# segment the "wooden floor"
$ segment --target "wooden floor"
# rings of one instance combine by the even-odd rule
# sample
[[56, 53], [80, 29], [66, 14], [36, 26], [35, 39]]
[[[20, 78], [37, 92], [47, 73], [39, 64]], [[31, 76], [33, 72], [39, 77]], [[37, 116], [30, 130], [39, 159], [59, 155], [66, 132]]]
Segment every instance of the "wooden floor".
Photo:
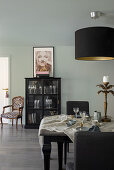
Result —
[[[11, 125], [4, 125], [3, 129], [2, 130], [0, 126], [0, 170], [43, 170], [43, 160], [41, 156], [41, 151], [38, 139], [38, 130], [36, 129], [25, 129], [20, 127], [19, 126], [17, 131], [15, 127], [15, 125], [12, 129]], [[58, 170], [57, 153], [57, 147], [55, 143], [52, 144], [51, 163], [51, 170]], [[73, 149], [71, 144], [70, 148], [70, 152], [71, 151], [68, 156], [68, 161], [72, 160], [73, 153], [72, 151]], [[64, 168], [65, 170], [65, 166], [63, 166]]]

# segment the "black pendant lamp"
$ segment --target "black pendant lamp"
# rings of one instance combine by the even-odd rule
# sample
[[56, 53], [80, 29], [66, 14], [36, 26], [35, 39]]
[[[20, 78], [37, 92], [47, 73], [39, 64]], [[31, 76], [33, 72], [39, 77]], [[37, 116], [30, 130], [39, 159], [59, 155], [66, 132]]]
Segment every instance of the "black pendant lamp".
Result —
[[78, 60], [113, 60], [114, 58], [114, 28], [106, 27], [87, 27], [89, 28], [84, 28], [76, 31], [75, 34], [75, 59]]

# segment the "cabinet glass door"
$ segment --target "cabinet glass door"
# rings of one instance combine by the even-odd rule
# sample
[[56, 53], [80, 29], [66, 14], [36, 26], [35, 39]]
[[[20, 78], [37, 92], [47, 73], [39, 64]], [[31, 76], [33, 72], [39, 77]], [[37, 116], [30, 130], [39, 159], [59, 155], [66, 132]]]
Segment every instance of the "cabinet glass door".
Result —
[[28, 110], [27, 124], [38, 124], [39, 125], [42, 118], [42, 111], [40, 110], [35, 110], [37, 111], [33, 110], [35, 111], [32, 110]]
[[34, 80], [29, 80], [27, 90], [28, 88], [28, 94], [42, 94], [42, 81], [34, 81], [36, 80], [32, 81]]
[[58, 80], [45, 80], [44, 83], [44, 94], [58, 94]]
[[58, 96], [58, 80], [45, 80], [44, 83], [44, 116], [46, 116], [58, 114], [58, 99], [59, 101]]
[[26, 124], [26, 128], [38, 128], [43, 117], [48, 116], [56, 115], [57, 114], [61, 114], [61, 104], [60, 106], [61, 100], [61, 79], [59, 78], [54, 78], [51, 77], [47, 78], [26, 78]]
[[43, 110], [42, 112], [43, 106], [43, 95], [42, 97], [43, 90], [42, 92], [43, 88], [42, 89], [43, 85], [42, 80], [36, 81], [38, 80], [28, 80], [27, 87], [27, 124], [40, 124], [41, 118], [42, 120], [42, 116]]

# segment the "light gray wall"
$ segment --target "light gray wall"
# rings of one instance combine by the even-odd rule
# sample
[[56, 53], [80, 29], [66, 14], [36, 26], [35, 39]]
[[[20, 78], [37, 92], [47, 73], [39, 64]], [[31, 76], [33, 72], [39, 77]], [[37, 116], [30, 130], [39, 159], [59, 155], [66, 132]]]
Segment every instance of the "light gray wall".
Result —
[[[97, 90], [98, 92], [99, 88], [95, 86], [100, 83], [102, 83], [102, 78], [105, 74], [110, 76], [110, 83], [114, 85], [114, 61], [92, 61], [76, 61], [75, 58], [75, 51], [74, 46], [56, 46], [54, 49], [54, 68], [55, 76], [57, 77], [61, 77], [62, 79], [62, 113], [66, 113], [66, 101], [69, 100], [85, 100], [89, 101], [90, 105], [90, 113], [93, 114], [93, 111], [96, 110], [101, 111], [103, 116], [104, 112], [104, 96], [103, 94], [97, 95]], [[14, 97], [15, 96], [20, 95], [24, 96], [25, 94], [25, 83], [24, 78], [27, 77], [32, 77], [33, 73], [33, 49], [30, 45], [26, 47], [0, 47], [0, 56], [6, 56], [10, 57], [11, 75], [10, 86], [11, 84], [11, 93], [10, 98]], [[108, 97], [108, 113], [113, 116], [114, 116], [114, 97], [110, 95]], [[23, 116], [23, 122], [25, 122], [25, 116]], [[25, 110], [24, 113], [25, 115]]]
[[[114, 0], [18, 0], [20, 1], [12, 0], [9, 1], [5, 0], [0, 2], [0, 45], [8, 46], [21, 45], [21, 46], [26, 45], [32, 46], [35, 45], [45, 45], [49, 46], [51, 45], [55, 46], [66, 45], [74, 45], [74, 33], [77, 29], [89, 26], [107, 26], [114, 27]], [[90, 18], [90, 11], [100, 11], [106, 14], [98, 19], [94, 20]]]

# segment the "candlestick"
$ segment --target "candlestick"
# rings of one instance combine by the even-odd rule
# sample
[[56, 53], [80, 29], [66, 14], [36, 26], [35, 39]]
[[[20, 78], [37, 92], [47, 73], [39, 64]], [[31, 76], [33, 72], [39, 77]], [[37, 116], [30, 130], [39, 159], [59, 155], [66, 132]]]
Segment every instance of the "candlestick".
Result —
[[104, 83], [109, 82], [109, 76], [103, 76], [103, 83], [106, 82]]
[[114, 96], [114, 91], [108, 89], [112, 89], [110, 88], [114, 87], [114, 85], [109, 85], [109, 80], [108, 76], [104, 76], [103, 79], [103, 84], [96, 85], [99, 87], [103, 89], [103, 90], [98, 91], [98, 94], [102, 93], [100, 92], [104, 93], [105, 97], [104, 108], [105, 115], [102, 120], [104, 122], [110, 122], [111, 120], [111, 119], [107, 117], [107, 104], [108, 106], [107, 99], [107, 94], [110, 93]]

